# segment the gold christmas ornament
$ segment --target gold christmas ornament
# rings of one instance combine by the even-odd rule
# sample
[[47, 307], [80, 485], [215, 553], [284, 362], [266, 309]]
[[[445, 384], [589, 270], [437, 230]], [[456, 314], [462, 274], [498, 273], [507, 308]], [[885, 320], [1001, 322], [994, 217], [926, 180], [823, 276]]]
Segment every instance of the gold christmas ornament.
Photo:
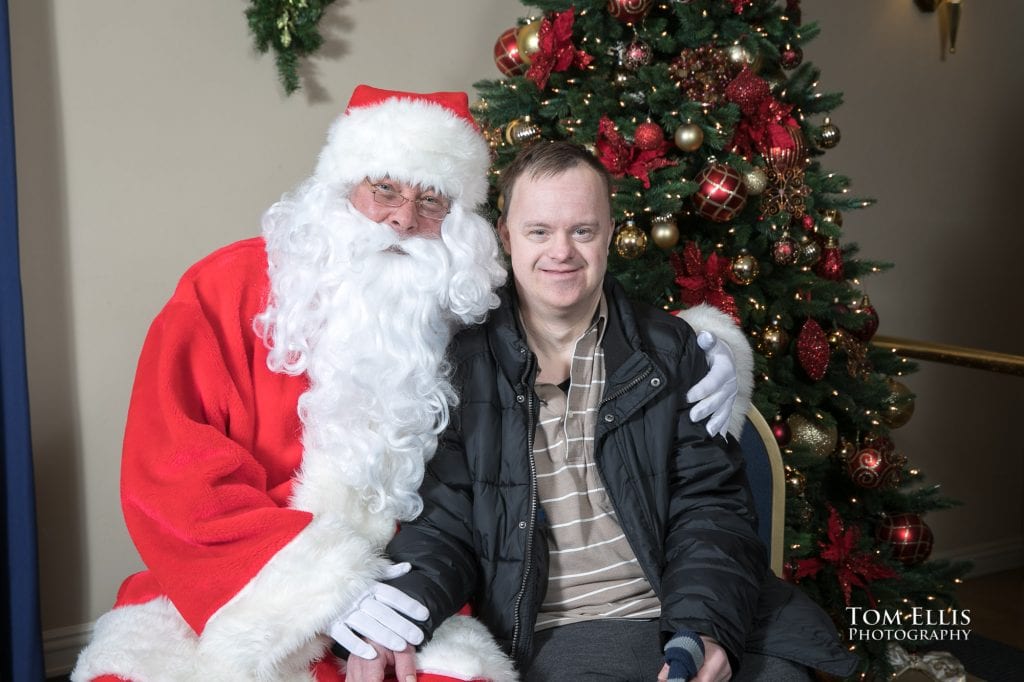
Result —
[[732, 279], [737, 283], [746, 286], [753, 282], [759, 274], [759, 265], [757, 259], [747, 252], [742, 252], [735, 257], [731, 263], [731, 269]]
[[736, 66], [741, 68], [745, 66], [756, 72], [761, 68], [761, 61], [760, 54], [740, 44], [735, 44], [725, 48], [729, 62]]
[[535, 19], [519, 28], [516, 33], [516, 44], [518, 48], [520, 57], [524, 63], [531, 64], [532, 60], [532, 54], [536, 53], [539, 49], [539, 30], [541, 23], [541, 19]]
[[667, 215], [654, 218], [651, 225], [651, 238], [658, 247], [664, 250], [669, 250], [676, 246], [680, 237], [678, 226], [673, 216]]
[[497, 198], [496, 205], [498, 212], [503, 214], [504, 210], [505, 198], [503, 193], [500, 193]]
[[812, 266], [817, 263], [821, 256], [822, 251], [819, 242], [806, 234], [803, 234], [800, 239], [799, 246], [799, 262], [803, 265]]
[[633, 219], [627, 219], [618, 232], [615, 238], [615, 245], [618, 255], [626, 259], [634, 259], [643, 254], [647, 246], [647, 237], [643, 230], [639, 229]]
[[825, 149], [830, 149], [835, 147], [840, 142], [841, 136], [839, 128], [830, 121], [830, 118], [826, 117], [822, 126], [817, 130], [816, 141], [819, 147]]
[[514, 119], [507, 124], [505, 131], [505, 139], [509, 144], [518, 145], [522, 145], [539, 139], [541, 135], [541, 129], [527, 118], [521, 119]]
[[827, 426], [817, 419], [807, 417], [799, 413], [793, 413], [787, 420], [791, 433], [790, 446], [803, 446], [808, 448], [816, 455], [820, 457], [826, 457], [832, 454], [836, 447], [838, 439], [838, 432], [836, 426]]
[[748, 194], [754, 196], [759, 195], [765, 191], [768, 181], [765, 171], [761, 168], [755, 166], [742, 177], [747, 188]]
[[689, 122], [678, 126], [674, 133], [674, 142], [679, 149], [686, 152], [693, 152], [698, 150], [702, 146], [704, 139], [704, 133], [700, 126]]
[[824, 209], [819, 212], [821, 216], [822, 222], [832, 224], [837, 227], [842, 227], [843, 221], [842, 213], [837, 209]]
[[776, 325], [771, 325], [762, 331], [760, 340], [758, 342], [758, 350], [767, 357], [771, 357], [783, 353], [789, 344], [789, 337], [785, 330]]
[[886, 380], [891, 394], [884, 401], [885, 406], [881, 413], [883, 422], [891, 428], [898, 428], [906, 424], [913, 415], [915, 406], [913, 395], [907, 386], [891, 377]]

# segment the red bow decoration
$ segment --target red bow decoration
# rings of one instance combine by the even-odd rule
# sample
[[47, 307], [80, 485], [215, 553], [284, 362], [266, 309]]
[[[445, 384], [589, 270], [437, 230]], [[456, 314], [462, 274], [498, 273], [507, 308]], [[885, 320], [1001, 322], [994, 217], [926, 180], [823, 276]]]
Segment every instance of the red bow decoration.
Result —
[[553, 21], [547, 17], [542, 19], [538, 32], [538, 50], [531, 56], [532, 60], [526, 76], [534, 82], [541, 91], [545, 88], [551, 72], [563, 72], [574, 66], [584, 69], [594, 58], [582, 50], [577, 50], [572, 42], [572, 31], [574, 20], [573, 8], [561, 12], [555, 13]]
[[660, 145], [652, 149], [641, 149], [635, 145], [630, 145], [616, 129], [614, 123], [606, 116], [602, 116], [599, 122], [598, 134], [595, 143], [598, 158], [613, 177], [622, 177], [628, 175], [641, 180], [645, 189], [649, 189], [651, 185], [649, 177], [650, 172], [663, 167], [676, 165], [675, 161], [663, 158], [670, 145], [664, 139]]
[[691, 241], [686, 244], [681, 259], [678, 253], [674, 253], [669, 257], [676, 275], [675, 282], [680, 288], [681, 299], [688, 308], [705, 302], [729, 315], [739, 324], [738, 311], [734, 297], [724, 292], [723, 285], [731, 267], [730, 260], [712, 252], [706, 261], [702, 260], [700, 251], [696, 243]]
[[796, 121], [789, 115], [793, 105], [784, 104], [773, 98], [768, 82], [758, 77], [747, 66], [740, 73], [725, 89], [726, 98], [739, 106], [742, 116], [736, 127], [731, 145], [738, 153], [750, 156], [756, 151], [764, 155], [772, 147], [787, 149], [793, 149], [795, 144], [786, 130], [786, 126], [797, 126]]
[[732, 0], [733, 9], [734, 13], [738, 15], [742, 14], [745, 8], [750, 5], [753, 4], [753, 0]]
[[795, 560], [796, 568], [789, 571], [791, 580], [797, 582], [802, 578], [815, 576], [827, 563], [833, 566], [847, 606], [850, 606], [852, 587], [863, 588], [870, 603], [874, 607], [875, 601], [868, 588], [870, 582], [881, 579], [889, 579], [898, 577], [897, 571], [879, 562], [873, 553], [855, 551], [860, 537], [860, 529], [856, 527], [846, 529], [835, 508], [829, 505], [828, 537], [829, 543], [818, 542], [822, 550], [819, 557]]

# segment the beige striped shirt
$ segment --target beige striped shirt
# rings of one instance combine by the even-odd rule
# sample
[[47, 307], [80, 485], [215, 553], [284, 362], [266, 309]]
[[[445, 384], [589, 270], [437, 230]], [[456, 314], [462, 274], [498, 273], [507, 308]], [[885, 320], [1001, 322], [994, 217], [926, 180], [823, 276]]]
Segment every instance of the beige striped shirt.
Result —
[[657, 618], [660, 613], [660, 604], [644, 575], [615, 515], [594, 461], [594, 435], [605, 378], [604, 356], [600, 344], [607, 318], [607, 304], [603, 296], [592, 326], [576, 341], [571, 364], [568, 391], [556, 385], [538, 382], [536, 386], [540, 407], [533, 452], [536, 464], [539, 499], [549, 523], [548, 539], [550, 559], [548, 589], [537, 618], [536, 629], [600, 618]]

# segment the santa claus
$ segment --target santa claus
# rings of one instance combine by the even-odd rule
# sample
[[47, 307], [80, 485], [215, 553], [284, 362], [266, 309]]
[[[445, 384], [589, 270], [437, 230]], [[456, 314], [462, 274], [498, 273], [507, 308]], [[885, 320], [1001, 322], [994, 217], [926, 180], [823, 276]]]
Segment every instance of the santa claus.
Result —
[[[480, 322], [497, 302], [494, 290], [506, 279], [492, 228], [473, 211], [486, 199], [489, 149], [472, 122], [465, 93], [410, 94], [358, 86], [345, 113], [333, 125], [313, 176], [265, 212], [262, 236], [221, 248], [189, 269], [151, 327], [142, 350], [128, 414], [122, 462], [122, 503], [128, 530], [147, 568], [124, 581], [113, 609], [97, 621], [91, 643], [81, 654], [71, 680], [343, 680], [345, 663], [330, 653], [330, 635], [396, 569], [381, 552], [400, 522], [420, 513], [418, 487], [454, 400], [443, 355], [455, 327]], [[482, 625], [470, 617], [454, 616], [416, 657], [421, 678], [515, 680], [513, 668]], [[736, 412], [734, 368], [711, 354], [718, 375], [711, 388], [733, 381], [709, 400], [721, 415]]]

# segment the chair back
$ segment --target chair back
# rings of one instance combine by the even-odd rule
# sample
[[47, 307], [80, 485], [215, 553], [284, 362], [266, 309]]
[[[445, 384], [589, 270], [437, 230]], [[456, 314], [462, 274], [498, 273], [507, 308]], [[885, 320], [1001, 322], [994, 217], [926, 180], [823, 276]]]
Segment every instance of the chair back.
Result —
[[758, 520], [758, 534], [767, 549], [771, 568], [776, 575], [782, 576], [785, 512], [785, 471], [780, 450], [769, 425], [757, 409], [751, 405], [740, 439], [740, 446], [745, 458], [746, 470], [754, 499]]

